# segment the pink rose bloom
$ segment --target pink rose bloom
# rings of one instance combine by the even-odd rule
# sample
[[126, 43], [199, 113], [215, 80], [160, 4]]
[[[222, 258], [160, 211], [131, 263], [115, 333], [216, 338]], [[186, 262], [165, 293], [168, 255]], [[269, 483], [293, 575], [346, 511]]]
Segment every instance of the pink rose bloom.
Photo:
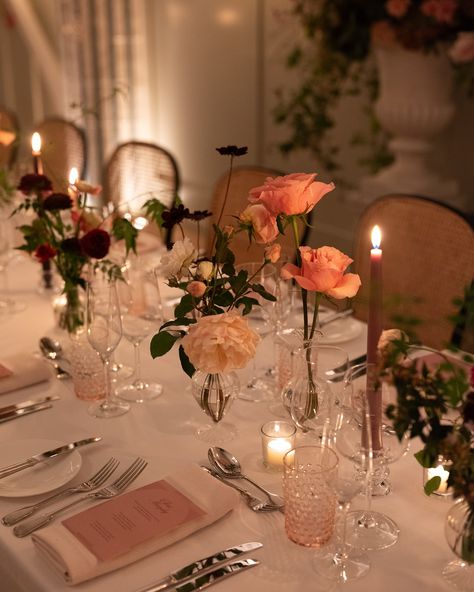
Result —
[[424, 0], [420, 8], [421, 12], [427, 16], [431, 17], [440, 23], [452, 24], [454, 20], [454, 16], [458, 7], [458, 0]]
[[274, 264], [275, 263], [280, 259], [281, 253], [281, 245], [276, 243], [267, 247], [264, 252], [265, 261], [266, 260], [267, 260]]
[[196, 298], [201, 298], [204, 294], [206, 290], [206, 284], [200, 281], [191, 281], [187, 286], [187, 290], [189, 294]]
[[448, 52], [449, 56], [454, 63], [467, 63], [474, 60], [474, 32], [461, 32], [451, 47]]
[[333, 190], [335, 187], [333, 183], [326, 184], [326, 183], [315, 181], [316, 174], [295, 173], [274, 178], [267, 178], [264, 185], [251, 190], [249, 196], [250, 202], [263, 204], [272, 215], [276, 217], [280, 214], [289, 215], [295, 215], [307, 213], [312, 210], [325, 194]]
[[239, 216], [240, 221], [252, 228], [254, 237], [256, 242], [261, 244], [265, 244], [275, 240], [279, 233], [275, 216], [273, 216], [263, 204], [254, 204], [247, 207]]
[[396, 18], [400, 18], [405, 15], [412, 0], [388, 0], [385, 5], [387, 10], [388, 14]]
[[356, 274], [344, 273], [353, 260], [334, 247], [324, 246], [314, 250], [309, 247], [300, 247], [300, 253], [302, 260], [302, 268], [292, 264], [287, 264], [282, 268], [281, 276], [284, 280], [294, 278], [303, 289], [320, 292], [337, 299], [355, 296], [361, 284], [360, 277]]
[[255, 356], [256, 347], [260, 340], [259, 336], [249, 327], [246, 319], [236, 312], [228, 312], [220, 314], [201, 317], [196, 324], [190, 326], [188, 334], [182, 340], [182, 345], [186, 354], [196, 369], [209, 373], [227, 372], [245, 367], [250, 360]]

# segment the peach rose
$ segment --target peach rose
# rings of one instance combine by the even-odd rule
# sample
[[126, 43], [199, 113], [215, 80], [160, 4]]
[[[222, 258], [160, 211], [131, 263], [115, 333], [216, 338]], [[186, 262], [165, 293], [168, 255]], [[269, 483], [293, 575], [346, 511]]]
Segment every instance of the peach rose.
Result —
[[[377, 345], [378, 355], [382, 363], [386, 363], [390, 359], [393, 348], [392, 342], [401, 340], [408, 341], [408, 336], [402, 331], [398, 329], [388, 329], [382, 331]], [[397, 357], [396, 362], [400, 362], [403, 358], [403, 354], [400, 353]]]
[[74, 184], [77, 190], [78, 191], [82, 193], [87, 193], [93, 195], [98, 195], [100, 194], [102, 190], [102, 186], [98, 185], [93, 185], [81, 180], [77, 180]]
[[200, 262], [199, 263], [197, 267], [197, 272], [200, 277], [205, 280], [209, 279], [212, 275], [213, 273], [214, 267], [212, 262], [208, 260], [204, 260]]
[[204, 294], [206, 290], [207, 287], [205, 283], [198, 281], [191, 281], [187, 286], [187, 290], [189, 294], [190, 294], [195, 298], [201, 298]]
[[240, 221], [244, 223], [244, 225], [252, 228], [254, 238], [257, 243], [265, 244], [275, 240], [279, 233], [275, 216], [273, 216], [263, 204], [254, 204], [247, 207], [239, 216]]
[[461, 32], [449, 50], [448, 55], [454, 63], [467, 63], [474, 60], [474, 32]]
[[269, 246], [265, 249], [264, 254], [265, 260], [267, 260], [271, 262], [271, 263], [275, 263], [280, 259], [281, 253], [281, 245], [276, 243]]
[[188, 334], [182, 340], [182, 345], [187, 356], [196, 369], [210, 373], [226, 372], [245, 367], [250, 360], [255, 356], [256, 347], [260, 340], [259, 336], [249, 327], [246, 319], [236, 312], [228, 312], [220, 314], [201, 317], [196, 324], [190, 326]]
[[344, 273], [353, 260], [334, 247], [324, 246], [314, 250], [309, 247], [299, 247], [302, 263], [302, 268], [292, 264], [287, 264], [282, 268], [281, 276], [284, 280], [294, 278], [301, 287], [307, 290], [320, 292], [337, 299], [356, 296], [361, 283], [359, 275], [350, 273]]
[[267, 178], [264, 185], [251, 190], [249, 196], [249, 202], [263, 204], [272, 215], [276, 217], [280, 214], [289, 215], [295, 215], [307, 213], [316, 205], [325, 194], [333, 190], [335, 187], [333, 183], [326, 184], [326, 183], [315, 181], [316, 174], [294, 173], [289, 175], [272, 178]]

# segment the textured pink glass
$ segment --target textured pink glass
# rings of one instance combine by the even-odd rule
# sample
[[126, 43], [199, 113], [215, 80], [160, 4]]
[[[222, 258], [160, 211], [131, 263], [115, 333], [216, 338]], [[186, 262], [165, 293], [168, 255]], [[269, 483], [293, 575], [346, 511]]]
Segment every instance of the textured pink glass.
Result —
[[103, 365], [97, 352], [92, 348], [87, 339], [85, 332], [72, 336], [67, 352], [68, 357], [71, 365], [71, 372], [75, 393], [78, 398], [83, 400], [92, 401], [104, 398], [105, 394], [105, 378]]
[[325, 544], [333, 534], [335, 521], [336, 499], [331, 483], [337, 477], [338, 458], [335, 452], [328, 447], [310, 446], [301, 446], [289, 451], [284, 458], [283, 490], [285, 501], [285, 529], [288, 537], [294, 542], [300, 545], [319, 548]]

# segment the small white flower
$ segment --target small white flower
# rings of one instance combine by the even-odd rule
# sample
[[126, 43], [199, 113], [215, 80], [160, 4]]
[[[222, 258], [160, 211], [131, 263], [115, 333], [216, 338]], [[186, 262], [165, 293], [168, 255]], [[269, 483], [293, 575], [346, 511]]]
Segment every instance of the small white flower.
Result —
[[172, 250], [162, 256], [158, 271], [163, 277], [175, 277], [179, 278], [188, 273], [190, 265], [192, 264], [197, 255], [197, 251], [189, 238], [185, 237], [182, 241], [176, 241], [173, 246]]

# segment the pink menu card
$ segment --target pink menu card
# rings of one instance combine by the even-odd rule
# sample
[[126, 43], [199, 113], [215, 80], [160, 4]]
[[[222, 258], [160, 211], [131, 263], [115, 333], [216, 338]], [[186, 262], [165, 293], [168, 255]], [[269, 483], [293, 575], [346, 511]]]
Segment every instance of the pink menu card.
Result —
[[123, 555], [135, 547], [155, 537], [159, 537], [184, 524], [202, 517], [207, 513], [165, 480], [160, 480], [112, 499], [65, 520], [61, 523], [100, 561], [107, 561]]

